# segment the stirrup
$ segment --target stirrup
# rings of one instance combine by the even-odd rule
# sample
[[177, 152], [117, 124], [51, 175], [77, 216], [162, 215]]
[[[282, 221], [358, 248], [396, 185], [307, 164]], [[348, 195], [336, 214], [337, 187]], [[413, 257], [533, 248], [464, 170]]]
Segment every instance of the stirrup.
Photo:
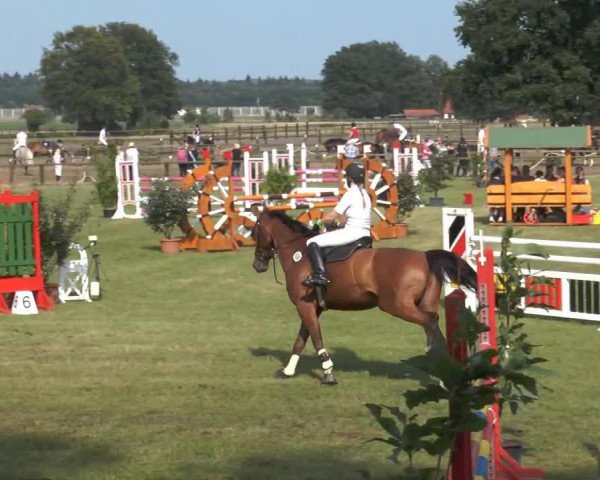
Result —
[[322, 275], [315, 274], [310, 276], [301, 282], [303, 284], [302, 285], [313, 288], [318, 286], [323, 287], [329, 286], [330, 282], [327, 278]]

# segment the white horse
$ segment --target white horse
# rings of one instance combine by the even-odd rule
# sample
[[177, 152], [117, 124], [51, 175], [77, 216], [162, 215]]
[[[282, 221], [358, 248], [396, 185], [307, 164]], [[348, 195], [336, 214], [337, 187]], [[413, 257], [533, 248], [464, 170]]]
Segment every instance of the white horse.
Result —
[[21, 146], [15, 150], [14, 155], [14, 159], [10, 159], [10, 163], [17, 162], [23, 166], [26, 174], [27, 173], [28, 167], [34, 164], [34, 157], [33, 153], [31, 149], [25, 146]]

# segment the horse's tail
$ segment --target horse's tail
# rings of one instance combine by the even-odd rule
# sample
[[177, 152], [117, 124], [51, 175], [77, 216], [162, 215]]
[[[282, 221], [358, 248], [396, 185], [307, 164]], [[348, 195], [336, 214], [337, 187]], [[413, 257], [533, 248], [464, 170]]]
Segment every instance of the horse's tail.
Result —
[[471, 290], [477, 291], [477, 273], [466, 261], [454, 253], [443, 250], [430, 250], [425, 253], [428, 264], [431, 271], [441, 283], [445, 282], [453, 282], [465, 286]]

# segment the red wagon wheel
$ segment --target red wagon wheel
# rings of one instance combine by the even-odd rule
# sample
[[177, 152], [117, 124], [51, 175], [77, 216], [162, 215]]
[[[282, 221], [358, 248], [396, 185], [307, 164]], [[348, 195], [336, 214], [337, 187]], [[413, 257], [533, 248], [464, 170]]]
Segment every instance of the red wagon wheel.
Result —
[[523, 216], [523, 222], [529, 225], [533, 225], [537, 223], [539, 219], [539, 217], [537, 211], [533, 208], [529, 208], [531, 209], [527, 209]]

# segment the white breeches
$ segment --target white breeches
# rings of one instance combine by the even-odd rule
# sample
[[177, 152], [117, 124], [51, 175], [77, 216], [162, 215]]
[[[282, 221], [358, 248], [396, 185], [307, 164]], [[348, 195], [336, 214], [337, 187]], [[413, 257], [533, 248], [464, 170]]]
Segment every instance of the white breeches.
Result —
[[55, 176], [59, 176], [58, 177], [62, 176], [62, 168], [63, 168], [61, 164], [54, 164], [54, 170]]
[[357, 240], [362, 237], [370, 236], [370, 231], [367, 229], [348, 227], [345, 228], [326, 232], [311, 238], [307, 242], [307, 244], [315, 243], [321, 247], [327, 247], [343, 245]]
[[25, 143], [16, 143], [13, 147], [13, 151], [15, 151], [22, 147], [27, 147], [27, 144]]
[[361, 141], [360, 140], [359, 138], [349, 138], [346, 143], [349, 144], [357, 144]]

